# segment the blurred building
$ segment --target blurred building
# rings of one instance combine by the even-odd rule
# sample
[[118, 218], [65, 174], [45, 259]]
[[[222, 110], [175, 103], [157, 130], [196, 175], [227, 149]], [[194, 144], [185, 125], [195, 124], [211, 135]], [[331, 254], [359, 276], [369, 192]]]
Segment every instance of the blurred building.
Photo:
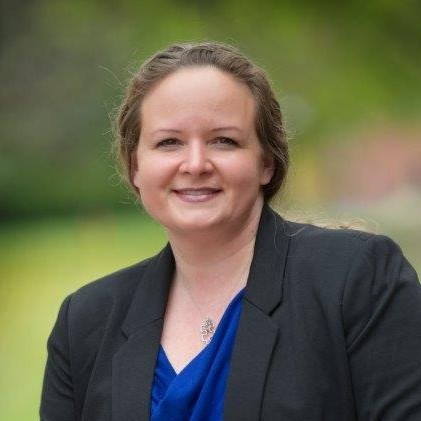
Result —
[[330, 175], [329, 182], [332, 186], [331, 193], [334, 201], [349, 205], [374, 205], [398, 197], [421, 196], [421, 131], [409, 132], [395, 128], [384, 127], [382, 129], [368, 132], [363, 135], [332, 148], [326, 153], [326, 165], [327, 171]]

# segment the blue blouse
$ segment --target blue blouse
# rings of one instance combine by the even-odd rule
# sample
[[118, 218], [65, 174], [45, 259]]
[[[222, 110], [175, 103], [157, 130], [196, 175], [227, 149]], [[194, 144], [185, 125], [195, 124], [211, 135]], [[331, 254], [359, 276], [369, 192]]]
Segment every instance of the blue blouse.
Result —
[[151, 409], [151, 421], [217, 421], [222, 420], [223, 414], [224, 397], [228, 375], [231, 356], [241, 310], [242, 298], [244, 294], [244, 289], [236, 295], [227, 308], [218, 326], [210, 343], [177, 375], [168, 359], [161, 345], [158, 353], [152, 390]]

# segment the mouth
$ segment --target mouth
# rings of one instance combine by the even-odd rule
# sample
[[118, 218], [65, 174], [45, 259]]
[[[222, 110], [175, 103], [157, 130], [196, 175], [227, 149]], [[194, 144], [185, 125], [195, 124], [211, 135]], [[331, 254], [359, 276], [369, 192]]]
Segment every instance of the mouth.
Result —
[[200, 187], [198, 188], [191, 188], [173, 189], [174, 193], [182, 200], [188, 202], [202, 202], [207, 201], [212, 199], [219, 194], [222, 190], [217, 188], [209, 187]]

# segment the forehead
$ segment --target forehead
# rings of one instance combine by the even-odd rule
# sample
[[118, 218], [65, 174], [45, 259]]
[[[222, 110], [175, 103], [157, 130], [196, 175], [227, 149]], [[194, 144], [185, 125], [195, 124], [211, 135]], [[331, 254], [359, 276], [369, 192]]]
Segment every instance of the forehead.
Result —
[[245, 129], [254, 127], [256, 108], [254, 98], [248, 86], [231, 75], [213, 67], [208, 66], [185, 68], [179, 70], [165, 78], [152, 88], [143, 101], [141, 108], [141, 114], [142, 130], [152, 129], [157, 125], [164, 125], [181, 126], [186, 125], [190, 128], [196, 125], [202, 126], [215, 124], [230, 125], [240, 125]]

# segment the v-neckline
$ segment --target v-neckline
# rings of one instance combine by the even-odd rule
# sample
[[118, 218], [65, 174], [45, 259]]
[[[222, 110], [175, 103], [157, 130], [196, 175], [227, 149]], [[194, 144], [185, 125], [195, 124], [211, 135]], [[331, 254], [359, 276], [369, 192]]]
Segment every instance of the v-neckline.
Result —
[[190, 367], [194, 364], [194, 362], [202, 357], [203, 357], [204, 352], [208, 350], [211, 343], [209, 343], [206, 347], [199, 351], [186, 365], [178, 372], [175, 370], [171, 362], [168, 357], [166, 352], [163, 346], [161, 344], [160, 347], [160, 353], [162, 354], [164, 362], [168, 369], [171, 373], [172, 374], [172, 378], [174, 378], [180, 375]]
[[163, 355], [164, 362], [169, 370], [173, 374], [173, 378], [177, 377], [188, 369], [198, 360], [202, 358], [204, 354], [210, 351], [215, 342], [214, 340], [216, 336], [220, 331], [219, 327], [220, 327], [233, 304], [237, 301], [238, 297], [243, 296], [246, 288], [243, 288], [235, 295], [226, 308], [216, 328], [213, 336], [211, 341], [192, 358], [179, 372], [176, 371], [169, 358], [162, 344], [160, 344], [159, 352]]

